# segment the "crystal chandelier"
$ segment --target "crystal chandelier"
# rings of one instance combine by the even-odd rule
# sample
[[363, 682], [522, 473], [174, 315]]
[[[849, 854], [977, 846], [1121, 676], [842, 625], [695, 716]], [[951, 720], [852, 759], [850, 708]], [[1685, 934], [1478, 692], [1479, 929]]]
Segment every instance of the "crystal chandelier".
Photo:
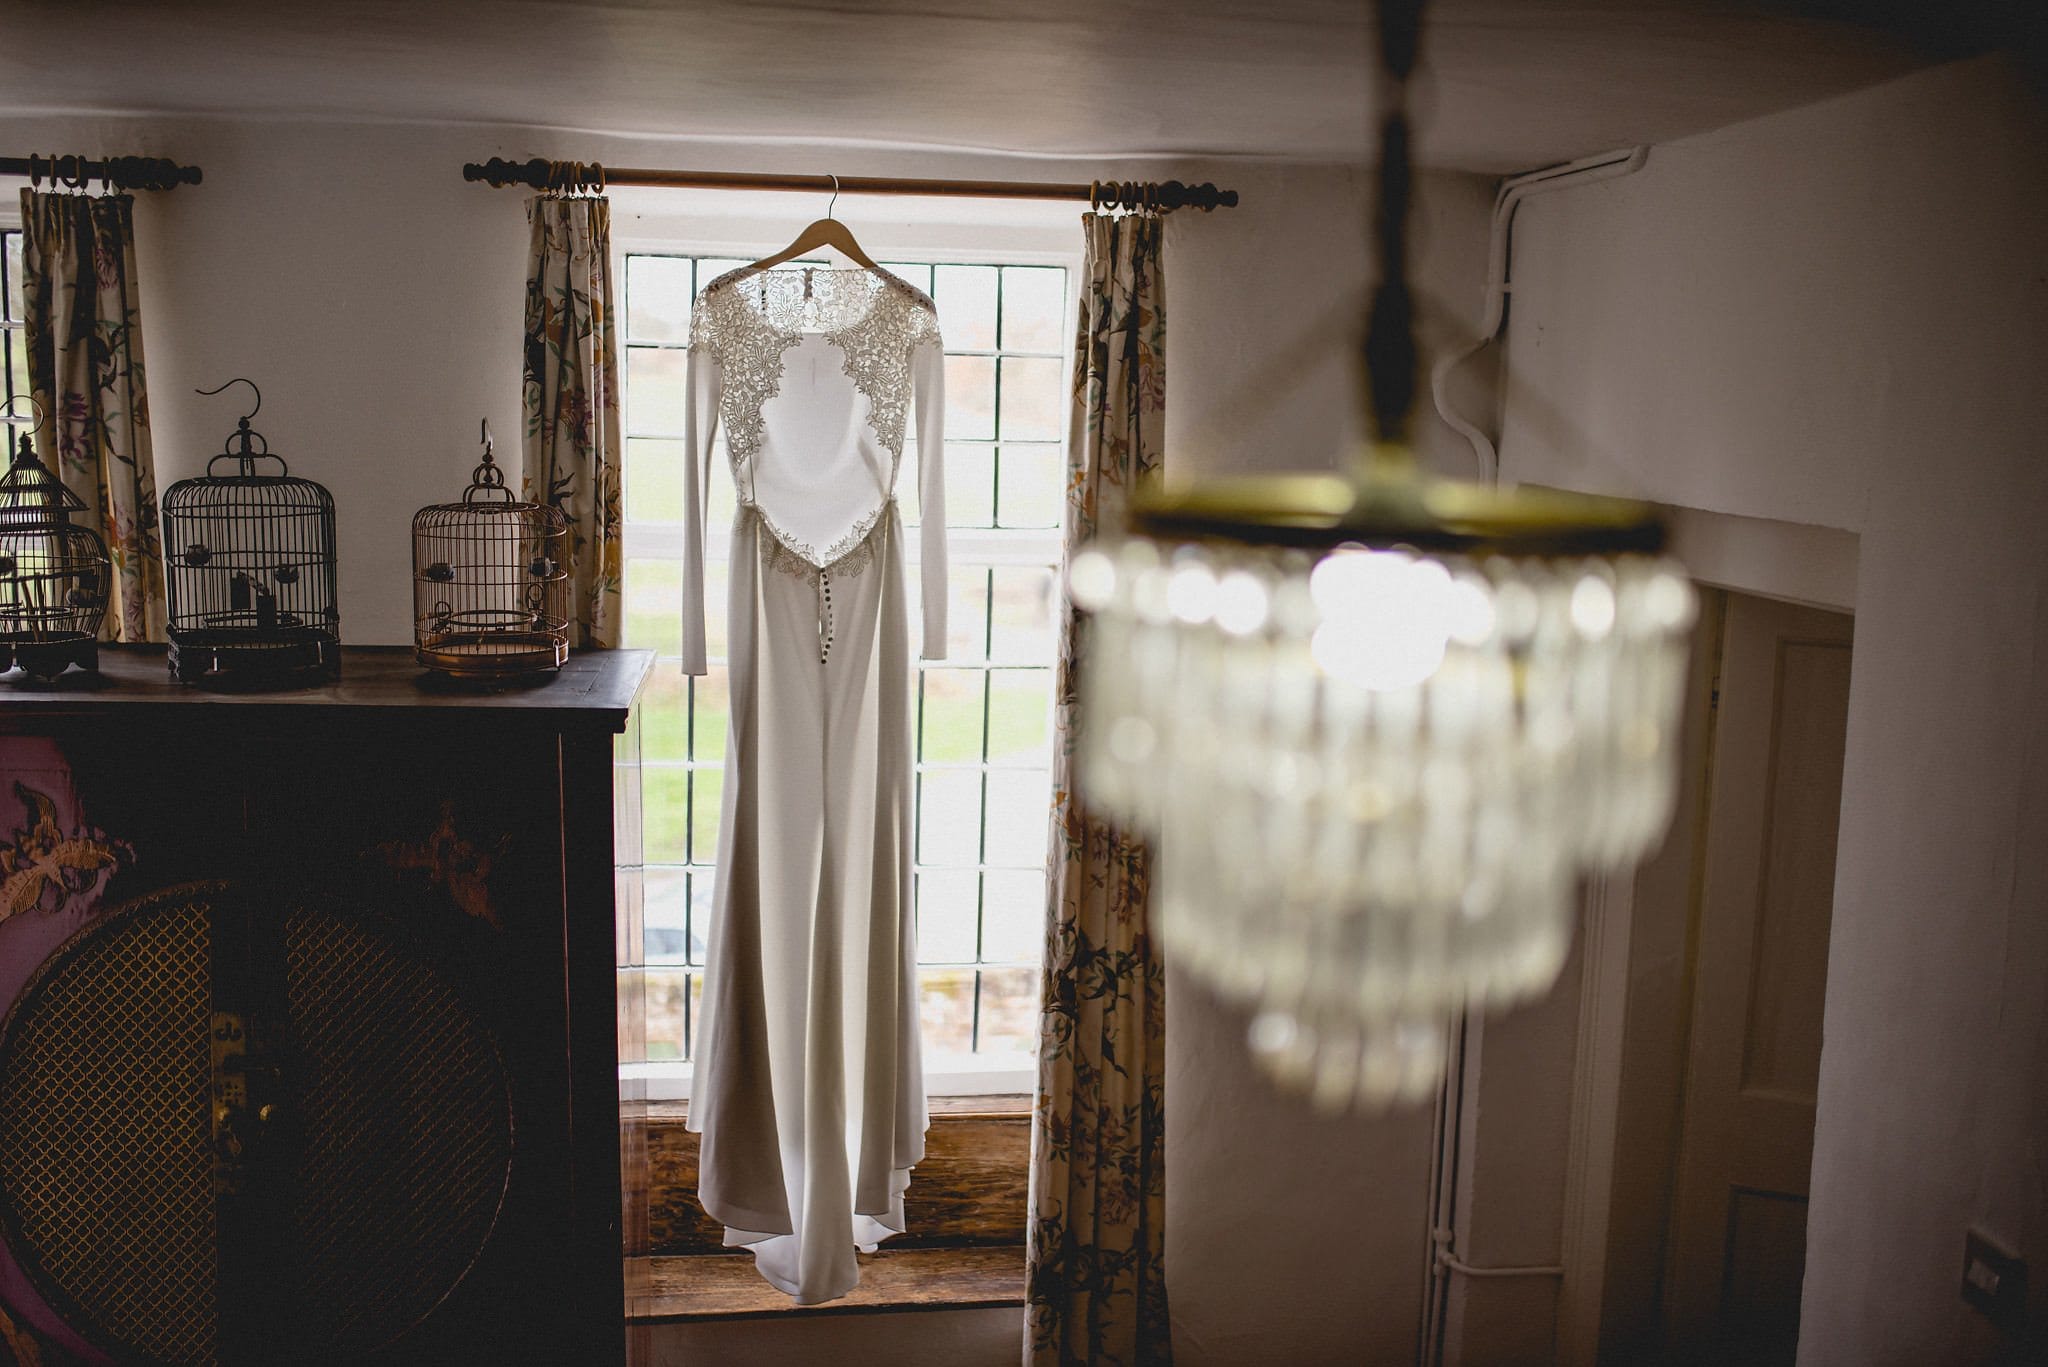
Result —
[[1070, 596], [1082, 611], [1080, 777], [1090, 805], [1154, 839], [1161, 862], [1155, 928], [1175, 965], [1253, 1010], [1252, 1049], [1273, 1076], [1331, 1111], [1425, 1098], [1440, 1084], [1455, 1014], [1528, 1000], [1551, 987], [1569, 952], [1580, 876], [1628, 867], [1659, 841], [1673, 811], [1678, 725], [1695, 596], [1682, 568], [1660, 555], [1664, 529], [1650, 506], [1609, 498], [1430, 479], [1419, 472], [1405, 438], [1416, 370], [1404, 259], [1409, 167], [1403, 88], [1414, 63], [1420, 0], [1383, 0], [1379, 38], [1389, 109], [1381, 123], [1379, 274], [1365, 346], [1366, 385], [1376, 437], [1350, 474], [1231, 479], [1138, 495], [1126, 534], [1077, 553], [1069, 569]]

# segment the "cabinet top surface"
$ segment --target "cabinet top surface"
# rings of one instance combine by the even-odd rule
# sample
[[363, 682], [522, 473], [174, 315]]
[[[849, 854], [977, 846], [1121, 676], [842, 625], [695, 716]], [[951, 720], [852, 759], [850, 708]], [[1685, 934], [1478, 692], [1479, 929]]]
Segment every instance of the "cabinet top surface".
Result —
[[17, 672], [0, 678], [0, 728], [16, 730], [21, 722], [85, 714], [129, 716], [173, 709], [188, 719], [194, 707], [212, 710], [223, 719], [294, 718], [325, 709], [361, 713], [432, 713], [454, 723], [464, 713], [482, 714], [495, 722], [621, 729], [654, 660], [649, 650], [576, 651], [558, 672], [527, 683], [483, 687], [457, 683], [423, 671], [409, 647], [343, 647], [340, 681], [322, 686], [261, 691], [224, 691], [179, 683], [169, 678], [163, 646], [100, 646], [98, 673], [73, 670], [45, 684]]

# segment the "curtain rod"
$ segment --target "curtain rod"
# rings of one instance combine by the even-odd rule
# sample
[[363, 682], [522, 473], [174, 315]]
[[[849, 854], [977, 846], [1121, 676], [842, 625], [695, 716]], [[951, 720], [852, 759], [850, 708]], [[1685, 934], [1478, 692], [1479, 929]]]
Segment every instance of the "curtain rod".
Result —
[[1213, 183], [1186, 185], [1179, 181], [1060, 183], [687, 171], [616, 167], [535, 158], [519, 164], [494, 157], [485, 163], [464, 165], [463, 179], [500, 188], [518, 185], [545, 191], [602, 190], [608, 185], [821, 192], [838, 191], [849, 194], [906, 195], [1089, 201], [1091, 206], [1164, 211], [1191, 206], [1205, 211], [1238, 205], [1238, 192], [1218, 189]]
[[35, 182], [48, 179], [52, 184], [83, 188], [88, 181], [99, 180], [121, 190], [170, 190], [181, 184], [199, 184], [203, 173], [198, 166], [182, 166], [169, 159], [132, 156], [92, 159], [74, 155], [29, 156], [25, 157], [0, 157], [0, 175], [24, 176]]

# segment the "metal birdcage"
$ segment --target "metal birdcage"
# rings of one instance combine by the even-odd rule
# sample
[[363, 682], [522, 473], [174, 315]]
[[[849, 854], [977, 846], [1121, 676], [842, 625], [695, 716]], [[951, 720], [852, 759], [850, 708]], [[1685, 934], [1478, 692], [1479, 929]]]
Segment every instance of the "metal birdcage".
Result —
[[104, 540], [89, 528], [72, 525], [71, 516], [87, 508], [35, 454], [29, 434], [23, 433], [4, 477], [0, 477], [0, 672], [18, 665], [28, 677], [50, 680], [74, 663], [89, 670], [97, 667], [97, 637], [108, 605], [111, 564]]
[[[255, 409], [241, 418], [227, 448], [210, 460], [205, 476], [179, 481], [165, 493], [161, 511], [167, 575], [171, 672], [179, 680], [255, 687], [321, 683], [340, 677], [334, 500], [326, 487], [294, 475], [249, 423], [262, 403], [258, 389]], [[258, 461], [276, 462], [276, 473], [259, 473]], [[223, 460], [236, 463], [232, 473], [213, 473]]]
[[568, 523], [554, 506], [517, 500], [495, 462], [488, 423], [483, 426], [484, 454], [461, 501], [422, 508], [413, 519], [415, 639], [417, 659], [425, 668], [456, 677], [491, 680], [558, 670], [568, 656]]

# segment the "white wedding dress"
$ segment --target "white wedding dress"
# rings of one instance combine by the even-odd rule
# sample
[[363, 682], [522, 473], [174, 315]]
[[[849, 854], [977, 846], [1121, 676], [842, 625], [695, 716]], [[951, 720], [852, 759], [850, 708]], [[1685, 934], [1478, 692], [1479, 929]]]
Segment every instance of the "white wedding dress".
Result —
[[805, 1304], [846, 1295], [860, 1280], [855, 1254], [902, 1230], [909, 1169], [923, 1158], [927, 1113], [920, 1048], [912, 887], [912, 685], [903, 526], [893, 494], [911, 408], [916, 410], [924, 657], [939, 658], [945, 641], [942, 349], [933, 303], [897, 277], [856, 268], [746, 269], [717, 278], [698, 295], [691, 324], [686, 432], [689, 458], [683, 640], [686, 673], [704, 673], [703, 496], [715, 431], [722, 425], [739, 500], [732, 533], [728, 611], [730, 706], [716, 889], [687, 1123], [701, 1134], [699, 1196], [730, 1244], [750, 1249], [764, 1278]]

